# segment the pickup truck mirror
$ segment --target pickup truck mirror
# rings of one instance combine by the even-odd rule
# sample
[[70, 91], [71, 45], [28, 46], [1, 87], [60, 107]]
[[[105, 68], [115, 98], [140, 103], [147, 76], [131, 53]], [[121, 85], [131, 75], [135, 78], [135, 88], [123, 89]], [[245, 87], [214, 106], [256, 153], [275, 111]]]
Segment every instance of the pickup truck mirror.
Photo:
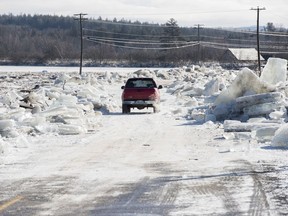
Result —
[[164, 86], [160, 85], [159, 84], [158, 89], [162, 89], [163, 87]]

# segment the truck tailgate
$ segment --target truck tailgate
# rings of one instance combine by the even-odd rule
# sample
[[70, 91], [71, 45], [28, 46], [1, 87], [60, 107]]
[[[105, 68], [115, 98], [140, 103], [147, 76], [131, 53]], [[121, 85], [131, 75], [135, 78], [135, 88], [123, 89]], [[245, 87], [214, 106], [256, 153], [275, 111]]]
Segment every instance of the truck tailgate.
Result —
[[123, 99], [126, 100], [146, 100], [150, 99], [149, 97], [153, 95], [155, 93], [155, 89], [153, 88], [147, 89], [149, 88], [126, 88], [124, 92]]

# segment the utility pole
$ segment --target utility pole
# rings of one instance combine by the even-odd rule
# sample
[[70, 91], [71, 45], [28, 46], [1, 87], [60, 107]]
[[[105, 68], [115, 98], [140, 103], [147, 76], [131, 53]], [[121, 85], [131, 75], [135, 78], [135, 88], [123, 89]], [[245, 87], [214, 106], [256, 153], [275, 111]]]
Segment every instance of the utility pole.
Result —
[[197, 59], [199, 65], [200, 59], [200, 30], [201, 26], [205, 26], [202, 24], [198, 24], [194, 26], [197, 26], [197, 30], [198, 44]]
[[87, 15], [87, 14], [80, 13], [78, 14], [74, 14], [74, 16], [78, 16], [78, 18], [74, 18], [74, 20], [79, 20], [80, 28], [80, 67], [79, 74], [82, 75], [82, 70], [83, 54], [83, 36], [82, 21], [86, 20], [88, 19], [83, 17]]
[[251, 8], [251, 10], [256, 10], [257, 12], [257, 49], [258, 57], [258, 61], [259, 77], [261, 74], [261, 69], [260, 54], [260, 47], [259, 32], [259, 14], [260, 10], [266, 10], [265, 7], [261, 8], [260, 9], [258, 5], [257, 8]]

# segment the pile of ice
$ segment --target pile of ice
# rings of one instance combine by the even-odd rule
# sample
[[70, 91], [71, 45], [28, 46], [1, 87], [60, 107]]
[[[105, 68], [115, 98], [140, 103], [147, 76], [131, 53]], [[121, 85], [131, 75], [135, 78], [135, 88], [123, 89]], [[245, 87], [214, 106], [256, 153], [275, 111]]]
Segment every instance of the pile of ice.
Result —
[[[180, 116], [187, 114], [187, 110], [193, 107], [198, 107], [206, 103], [205, 99], [222, 89], [217, 86], [225, 86], [224, 82], [221, 77], [224, 76], [228, 84], [235, 76], [233, 72], [226, 71], [220, 67], [209, 68], [196, 66], [192, 66], [168, 70], [153, 70], [143, 69], [130, 73], [125, 74], [121, 73], [90, 73], [80, 76], [75, 73], [4, 73], [0, 78], [1, 85], [0, 108], [0, 134], [2, 138], [15, 138], [22, 134], [31, 135], [46, 134], [53, 133], [63, 135], [68, 135], [85, 133], [95, 131], [101, 124], [101, 115], [121, 110], [120, 93], [119, 88], [116, 96], [106, 88], [115, 85], [120, 86], [130, 77], [151, 77], [164, 82], [168, 93], [176, 96], [176, 105], [171, 109], [171, 114]], [[202, 118], [202, 113], [197, 114], [195, 110], [193, 117]]]
[[272, 140], [272, 144], [276, 146], [288, 146], [288, 133], [286, 125], [287, 119], [287, 106], [288, 108], [287, 97], [288, 90], [287, 83], [287, 60], [274, 58], [270, 58], [267, 63], [260, 78], [247, 68], [242, 70], [228, 88], [221, 92], [213, 104], [213, 105], [207, 112], [218, 120], [224, 120], [224, 130], [227, 132], [244, 132], [251, 131], [253, 137], [260, 142], [268, 142]]
[[[0, 91], [0, 151], [3, 138], [7, 139], [24, 135], [37, 135], [53, 133], [63, 135], [68, 135], [92, 132], [101, 127], [101, 115], [111, 112], [121, 112], [120, 88], [117, 88], [117, 94], [111, 92], [112, 86], [122, 86], [128, 77], [152, 77], [162, 84], [167, 94], [172, 101], [161, 101], [170, 110], [168, 114], [179, 118], [183, 117], [200, 124], [223, 124], [224, 132], [237, 134], [243, 132], [249, 132], [251, 137], [260, 142], [271, 142], [275, 145], [288, 146], [288, 139], [282, 137], [287, 135], [287, 127], [281, 127], [286, 125], [287, 119], [287, 97], [288, 93], [287, 72], [287, 61], [282, 59], [270, 58], [267, 63], [260, 77], [248, 68], [240, 70], [226, 70], [218, 65], [208, 66], [191, 66], [167, 70], [161, 69], [155, 70], [143, 69], [130, 73], [89, 73], [82, 76], [71, 73], [12, 73], [0, 75], [1, 86]], [[161, 113], [166, 114], [167, 110]]]
[[99, 126], [100, 122], [98, 117], [102, 114], [118, 108], [118, 105], [112, 99], [105, 87], [113, 79], [117, 79], [117, 77], [112, 77], [104, 76], [104, 79], [98, 74], [94, 76], [90, 74], [87, 76], [76, 76], [72, 74], [33, 74], [29, 73], [23, 74], [12, 74], [4, 78], [1, 84], [6, 87], [1, 89], [0, 106], [0, 135], [3, 137], [16, 137], [22, 134], [38, 134], [55, 133], [63, 135], [67, 135], [85, 133], [93, 131]]

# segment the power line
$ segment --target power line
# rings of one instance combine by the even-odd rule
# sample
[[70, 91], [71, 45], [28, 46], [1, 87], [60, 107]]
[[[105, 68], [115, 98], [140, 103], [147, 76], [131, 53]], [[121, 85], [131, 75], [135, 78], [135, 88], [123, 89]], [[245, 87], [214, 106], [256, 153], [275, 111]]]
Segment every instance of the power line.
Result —
[[[86, 30], [86, 32], [99, 33], [101, 33], [111, 35], [127, 36], [132, 37], [151, 38], [164, 38], [162, 37], [169, 38], [175, 38], [172, 36], [152, 35], [136, 34], [120, 33], [108, 31], [104, 31], [98, 30], [93, 29], [83, 28], [84, 34]], [[201, 38], [204, 38], [218, 40], [234, 41], [249, 42], [253, 43], [256, 41], [254, 40], [250, 40], [246, 39], [228, 38], [225, 36], [220, 36], [218, 37], [214, 36], [210, 36], [202, 35], [206, 33], [205, 32], [201, 34]], [[260, 35], [267, 36], [274, 36], [287, 37], [288, 39], [288, 34], [283, 33], [283, 35], [279, 35], [278, 36], [279, 32], [272, 32], [270, 33], [260, 33]], [[275, 43], [280, 44], [287, 45], [287, 42], [283, 42], [279, 41], [276, 42], [271, 40], [264, 40], [266, 41], [262, 41], [262, 43]], [[198, 37], [197, 34], [189, 34], [187, 35], [182, 35], [183, 37], [188, 38], [192, 38], [192, 37], [196, 39]], [[237, 31], [232, 31], [230, 32], [241, 33], [246, 33], [246, 32]], [[256, 32], [248, 32], [247, 33], [251, 34], [255, 34], [256, 36]], [[95, 35], [89, 37], [91, 37], [96, 37], [101, 38], [100, 36], [93, 36]], [[130, 38], [128, 39], [122, 39], [121, 37], [121, 40], [131, 40]], [[90, 36], [87, 34], [84, 36], [88, 37]], [[144, 41], [146, 40], [142, 40], [138, 39], [138, 41]], [[109, 38], [103, 36], [102, 38]], [[148, 40], [152, 42], [154, 40]]]
[[86, 38], [86, 40], [97, 43], [101, 44], [105, 44], [106, 45], [116, 47], [129, 49], [146, 50], [166, 50], [179, 49], [183, 48], [192, 47], [198, 45], [198, 43], [192, 43], [185, 45], [178, 46], [175, 42], [175, 45], [177, 46], [169, 47], [139, 47], [131, 46], [121, 45], [113, 44], [97, 40], [90, 38]]
[[242, 44], [237, 44], [225, 43], [209, 42], [201, 42], [201, 45], [213, 45], [220, 46], [224, 48], [228, 48], [234, 46], [232, 47], [245, 48], [255, 48], [255, 46], [248, 45]]
[[140, 40], [134, 39], [118, 38], [103, 37], [95, 36], [90, 36], [86, 35], [88, 36], [83, 37], [89, 39], [101, 40], [105, 40], [113, 42], [128, 43], [141, 43], [146, 44], [155, 43], [159, 43], [159, 41], [153, 40]]
[[195, 44], [195, 42], [178, 41], [172, 42], [163, 42], [148, 40], [142, 40], [124, 39], [110, 38], [104, 37], [86, 36], [85, 39], [97, 41], [107, 42], [120, 43], [129, 44], [148, 45], [172, 45], [176, 43], [178, 44], [182, 44], [186, 45], [191, 44]]
[[[102, 37], [88, 36], [84, 36], [84, 39], [89, 41], [93, 40], [93, 42], [99, 42], [124, 44], [145, 45], [173, 45], [176, 43], [179, 45], [200, 44], [196, 42], [198, 41], [191, 41], [193, 42], [185, 41], [169, 42], [165, 42], [165, 43], [153, 40], [138, 40], [130, 39], [116, 38]], [[215, 42], [203, 41], [199, 43], [202, 45], [207, 44], [211, 44], [226, 47], [234, 47], [251, 48], [255, 48], [255, 45], [253, 45], [255, 41], [249, 40], [245, 40], [247, 43], [247, 41], [252, 43], [250, 45], [246, 43], [246, 44], [241, 43], [244, 40], [235, 39], [233, 40], [239, 42], [239, 43]], [[268, 45], [268, 44], [264, 42], [264, 46], [262, 45], [263, 48], [268, 49], [275, 49], [279, 50], [283, 49], [283, 45], [280, 44], [276, 45]], [[270, 43], [272, 42], [271, 40]]]

